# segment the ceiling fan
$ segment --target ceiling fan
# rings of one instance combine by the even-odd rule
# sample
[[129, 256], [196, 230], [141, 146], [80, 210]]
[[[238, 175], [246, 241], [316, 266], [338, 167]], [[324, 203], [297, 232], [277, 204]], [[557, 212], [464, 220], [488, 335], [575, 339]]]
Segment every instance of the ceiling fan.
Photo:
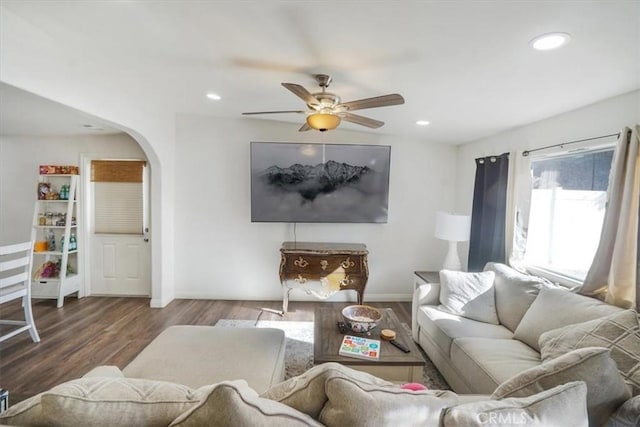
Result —
[[241, 114], [246, 115], [296, 113], [307, 114], [306, 121], [298, 131], [307, 131], [313, 129], [323, 132], [329, 130], [335, 129], [343, 120], [371, 128], [380, 128], [384, 122], [351, 113], [351, 111], [363, 109], [397, 105], [404, 103], [404, 98], [398, 94], [391, 94], [342, 103], [338, 95], [325, 91], [333, 79], [327, 74], [316, 74], [315, 78], [321, 88], [321, 92], [311, 93], [302, 86], [294, 83], [282, 83], [282, 85], [307, 103], [308, 110], [267, 111], [259, 112], [246, 112]]

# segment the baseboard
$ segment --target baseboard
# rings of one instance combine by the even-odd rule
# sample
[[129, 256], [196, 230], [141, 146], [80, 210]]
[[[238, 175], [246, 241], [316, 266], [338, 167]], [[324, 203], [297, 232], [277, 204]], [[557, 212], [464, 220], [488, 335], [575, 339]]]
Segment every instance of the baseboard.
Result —
[[[214, 295], [206, 293], [189, 292], [176, 293], [175, 299], [200, 299], [223, 300], [265, 301], [281, 301], [283, 297], [263, 296], [254, 295], [248, 296]], [[412, 294], [373, 294], [365, 293], [364, 298], [366, 304], [367, 301], [374, 302], [408, 302], [412, 301]], [[339, 292], [330, 298], [324, 301], [333, 302], [356, 302], [356, 296], [355, 292]], [[297, 301], [312, 302], [323, 301], [311, 295], [301, 292], [293, 292], [290, 295], [289, 301], [293, 302]], [[155, 300], [152, 300], [151, 307], [157, 307], [153, 305]]]
[[150, 303], [150, 307], [153, 308], [163, 308], [167, 306], [173, 299], [173, 298], [169, 300], [165, 300], [156, 298], [155, 299], [151, 299]]

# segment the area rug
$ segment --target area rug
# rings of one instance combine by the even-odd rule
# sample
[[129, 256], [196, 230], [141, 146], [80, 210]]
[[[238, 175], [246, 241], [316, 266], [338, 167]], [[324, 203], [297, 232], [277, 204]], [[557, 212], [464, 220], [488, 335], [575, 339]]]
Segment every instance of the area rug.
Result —
[[[251, 327], [280, 329], [284, 331], [286, 339], [285, 362], [286, 379], [301, 374], [313, 366], [313, 352], [314, 330], [313, 322], [295, 321], [275, 321], [261, 320], [256, 324], [254, 320], [246, 320], [220, 319], [215, 326], [228, 327], [238, 327], [247, 328]], [[426, 361], [424, 371], [423, 382], [429, 389], [436, 390], [450, 390], [449, 386], [439, 373], [433, 364], [422, 350], [420, 349]], [[404, 328], [409, 332], [409, 326], [403, 323]]]

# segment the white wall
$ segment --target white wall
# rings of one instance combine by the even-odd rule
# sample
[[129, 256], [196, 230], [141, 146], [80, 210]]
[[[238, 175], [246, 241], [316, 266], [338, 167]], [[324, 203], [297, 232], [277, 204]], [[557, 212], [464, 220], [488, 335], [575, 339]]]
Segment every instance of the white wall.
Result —
[[[409, 300], [412, 292], [412, 271], [435, 269], [442, 263], [447, 244], [432, 237], [436, 210], [453, 208], [456, 177], [456, 147], [359, 132], [343, 131], [298, 133], [296, 125], [256, 119], [225, 119], [188, 115], [178, 117], [176, 144], [175, 247], [176, 297], [192, 298], [243, 299], [282, 299], [278, 275], [281, 242], [293, 239], [293, 225], [281, 223], [250, 223], [250, 142], [318, 142], [391, 145], [389, 215], [388, 224], [297, 224], [297, 241], [346, 242], [365, 243], [369, 250], [370, 279], [365, 292], [365, 300]], [[343, 292], [333, 296], [331, 300], [355, 299], [355, 292]], [[292, 300], [309, 298], [301, 291], [293, 291]]]
[[0, 245], [27, 240], [31, 237], [31, 225], [38, 179], [38, 166], [42, 164], [71, 165], [80, 165], [80, 154], [85, 153], [104, 154], [111, 157], [145, 157], [139, 145], [129, 136], [125, 134], [116, 135], [60, 137], [28, 136], [0, 136]]
[[[458, 146], [457, 167], [456, 210], [470, 214], [472, 206], [475, 171], [475, 158], [509, 152], [514, 156], [516, 150], [532, 149], [560, 143], [616, 133], [624, 127], [640, 123], [640, 91], [635, 91], [615, 97], [569, 112], [462, 145]], [[468, 257], [468, 242], [459, 246], [461, 259], [465, 265]]]
[[151, 307], [163, 307], [173, 299], [174, 281], [173, 229], [174, 160], [175, 114], [171, 104], [166, 102], [164, 91], [158, 89], [157, 85], [147, 77], [146, 71], [133, 62], [127, 67], [122, 67], [108, 57], [55, 39], [49, 34], [3, 8], [0, 17], [0, 37], [2, 44], [0, 51], [0, 75], [3, 82], [82, 111], [106, 121], [115, 128], [123, 130], [133, 137], [142, 147], [150, 164], [152, 201], [151, 206], [152, 294]]

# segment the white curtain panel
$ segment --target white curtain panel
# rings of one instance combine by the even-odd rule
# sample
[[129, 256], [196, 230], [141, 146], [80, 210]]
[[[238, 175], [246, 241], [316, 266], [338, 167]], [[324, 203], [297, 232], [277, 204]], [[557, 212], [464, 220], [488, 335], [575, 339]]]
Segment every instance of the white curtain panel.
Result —
[[638, 292], [637, 260], [638, 250], [638, 229], [640, 197], [640, 125], [636, 124], [633, 128], [625, 127], [620, 134], [612, 163], [607, 194], [607, 204], [600, 241], [594, 260], [579, 293], [598, 297], [611, 304], [626, 308], [637, 308]]
[[514, 160], [510, 163], [507, 193], [507, 205], [505, 237], [506, 251], [509, 260], [509, 264], [514, 268], [525, 273], [525, 268], [523, 264], [526, 247], [527, 233], [529, 218], [532, 184], [531, 157], [523, 155], [523, 151], [512, 152], [510, 157]]

